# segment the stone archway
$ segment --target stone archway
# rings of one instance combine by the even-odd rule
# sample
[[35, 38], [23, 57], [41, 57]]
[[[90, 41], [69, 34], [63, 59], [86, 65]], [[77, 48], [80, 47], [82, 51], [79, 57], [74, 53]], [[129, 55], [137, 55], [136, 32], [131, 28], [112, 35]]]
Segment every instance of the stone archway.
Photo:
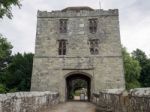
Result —
[[[91, 95], [91, 79], [90, 75], [88, 75], [84, 73], [70, 73], [72, 74], [68, 74], [66, 77], [66, 96], [67, 100], [79, 100], [86, 101], [90, 101]], [[79, 99], [77, 99], [73, 98], [77, 95], [78, 95]]]

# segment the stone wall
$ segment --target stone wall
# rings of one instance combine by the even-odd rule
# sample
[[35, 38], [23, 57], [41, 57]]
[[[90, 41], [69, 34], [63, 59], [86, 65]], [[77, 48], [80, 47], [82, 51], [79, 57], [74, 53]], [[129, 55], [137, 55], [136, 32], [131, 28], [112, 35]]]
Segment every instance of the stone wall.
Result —
[[138, 89], [129, 90], [131, 91], [127, 92], [122, 89], [114, 89], [104, 90], [100, 92], [99, 93], [99, 94], [94, 93], [93, 96], [93, 102], [97, 104], [97, 112], [101, 111], [108, 112], [150, 112], [150, 88], [136, 88]]
[[55, 104], [59, 103], [59, 94], [54, 92], [50, 92], [46, 91], [48, 92], [22, 92], [12, 93], [4, 94], [0, 94], [0, 112], [40, 112], [41, 108], [42, 110], [51, 106]]

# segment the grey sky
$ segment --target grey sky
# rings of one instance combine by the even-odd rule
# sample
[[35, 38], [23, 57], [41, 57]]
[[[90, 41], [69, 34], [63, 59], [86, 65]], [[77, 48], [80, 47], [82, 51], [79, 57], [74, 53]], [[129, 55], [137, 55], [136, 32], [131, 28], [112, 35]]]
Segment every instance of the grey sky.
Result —
[[[37, 10], [48, 10], [46, 11], [57, 10], [62, 9], [68, 6], [89, 6], [93, 8], [99, 8], [99, 4], [98, 0], [22, 0], [22, 5], [21, 9], [19, 9], [15, 7], [13, 9], [13, 14], [14, 16], [12, 20], [5, 18], [2, 20], [0, 20], [0, 33], [1, 33], [6, 37], [7, 37], [14, 47], [13, 50], [14, 53], [19, 52], [34, 52], [35, 39], [36, 29], [36, 16]], [[109, 9], [114, 9], [118, 8], [120, 12], [120, 23], [121, 39], [122, 43], [130, 52], [136, 49], [137, 48], [141, 49], [147, 53], [148, 54], [150, 54], [150, 0], [101, 0], [102, 6], [102, 8], [106, 10]]]

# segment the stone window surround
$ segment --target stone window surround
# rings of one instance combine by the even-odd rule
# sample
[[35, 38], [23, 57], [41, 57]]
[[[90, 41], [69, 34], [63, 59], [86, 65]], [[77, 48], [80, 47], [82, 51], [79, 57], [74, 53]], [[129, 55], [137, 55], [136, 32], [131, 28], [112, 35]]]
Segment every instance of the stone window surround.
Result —
[[63, 39], [59, 40], [58, 39], [59, 44], [58, 53], [60, 55], [66, 55], [67, 49], [67, 40]]
[[60, 33], [67, 33], [67, 28], [68, 24], [67, 26], [68, 22], [68, 19], [60, 19], [59, 21], [60, 27], [59, 25], [60, 31]]
[[99, 53], [98, 46], [99, 48], [99, 39], [91, 39], [89, 40], [90, 48], [90, 53], [93, 55], [98, 55]]
[[89, 32], [93, 34], [97, 32], [98, 20], [97, 18], [90, 18], [89, 21]]

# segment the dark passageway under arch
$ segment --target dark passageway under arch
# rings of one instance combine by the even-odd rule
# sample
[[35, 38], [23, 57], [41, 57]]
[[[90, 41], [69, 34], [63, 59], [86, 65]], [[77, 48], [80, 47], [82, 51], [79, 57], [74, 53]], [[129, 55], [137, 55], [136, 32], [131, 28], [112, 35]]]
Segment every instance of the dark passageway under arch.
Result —
[[[67, 94], [66, 92], [67, 96], [66, 94], [67, 98], [67, 100], [76, 100], [73, 98], [77, 90], [81, 90], [84, 92], [83, 95], [84, 95], [88, 98], [82, 99], [81, 98], [81, 94], [80, 96], [79, 94], [80, 98], [79, 100], [88, 101], [90, 101], [91, 91], [91, 78], [83, 74], [81, 74], [77, 73], [79, 74], [74, 74], [70, 75], [67, 77], [66, 78]], [[83, 90], [87, 91], [86, 92], [86, 95], [84, 94], [85, 92]]]

